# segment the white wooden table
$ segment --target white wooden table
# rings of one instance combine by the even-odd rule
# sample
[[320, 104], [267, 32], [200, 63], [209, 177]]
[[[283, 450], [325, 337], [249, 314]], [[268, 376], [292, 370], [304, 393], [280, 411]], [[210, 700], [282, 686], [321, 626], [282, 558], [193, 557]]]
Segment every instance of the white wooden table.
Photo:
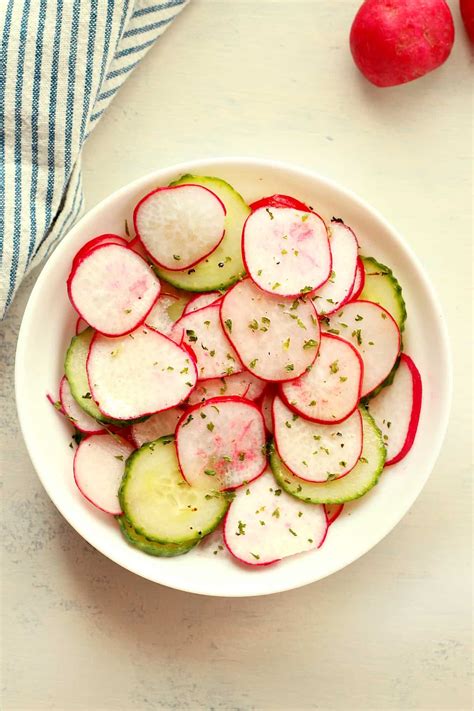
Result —
[[447, 441], [431, 479], [410, 513], [382, 543], [355, 564], [322, 582], [280, 595], [251, 599], [209, 599], [172, 591], [136, 577], [99, 555], [68, 526], [50, 502], [35, 475], [18, 430], [13, 393], [14, 350], [20, 321], [35, 275], [27, 279], [0, 331], [2, 391], [0, 465], [3, 473], [2, 710], [105, 711], [171, 709], [457, 709], [470, 709], [470, 446], [469, 331], [472, 168], [472, 63], [453, 0], [459, 34], [452, 56], [442, 69], [408, 86], [378, 91], [357, 74], [348, 51], [348, 31], [358, 0], [194, 0], [132, 76], [89, 141], [83, 160], [88, 208], [126, 182], [156, 168], [193, 157], [239, 154], [278, 158], [312, 168], [353, 188], [383, 213], [404, 234], [423, 261], [442, 298], [449, 321], [455, 360], [455, 399]]

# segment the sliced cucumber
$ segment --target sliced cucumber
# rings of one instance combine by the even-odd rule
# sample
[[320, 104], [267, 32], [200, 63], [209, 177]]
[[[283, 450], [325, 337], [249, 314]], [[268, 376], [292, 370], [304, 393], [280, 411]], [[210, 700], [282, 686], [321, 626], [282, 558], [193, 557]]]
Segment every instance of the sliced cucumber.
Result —
[[241, 251], [241, 241], [243, 224], [250, 213], [250, 209], [239, 194], [225, 181], [215, 177], [197, 176], [188, 174], [175, 181], [171, 185], [195, 184], [204, 186], [215, 193], [224, 203], [226, 210], [224, 238], [214, 252], [190, 269], [181, 272], [169, 270], [156, 266], [155, 269], [159, 277], [173, 285], [186, 291], [203, 292], [228, 288], [245, 274]]
[[359, 407], [363, 423], [363, 435], [364, 439], [362, 453], [358, 463], [351, 472], [339, 479], [323, 483], [309, 483], [293, 475], [285, 466], [272, 445], [270, 455], [270, 462], [273, 473], [279, 485], [288, 493], [306, 502], [331, 504], [342, 503], [361, 497], [376, 485], [384, 466], [386, 455], [381, 433], [370, 414], [364, 407]]
[[71, 393], [82, 410], [99, 422], [111, 422], [101, 412], [91, 396], [89, 384], [87, 376], [86, 365], [90, 344], [95, 332], [92, 328], [88, 327], [78, 335], [72, 338], [71, 342], [66, 354], [64, 366], [65, 374], [70, 386]]
[[188, 544], [196, 542], [216, 528], [226, 512], [229, 505], [229, 496], [210, 490], [192, 488], [183, 478], [179, 469], [173, 437], [163, 437], [150, 443], [145, 444], [128, 458], [123, 479], [119, 491], [119, 498], [123, 513], [136, 532], [153, 541], [165, 544]]
[[390, 268], [380, 263], [371, 257], [365, 257], [361, 257], [364, 266], [365, 274], [365, 285], [358, 299], [372, 301], [380, 305], [390, 313], [399, 327], [400, 331], [404, 330], [404, 326], [407, 316], [407, 312], [400, 285]]
[[182, 296], [179, 296], [168, 306], [167, 311], [169, 318], [174, 322], [178, 320], [182, 316], [187, 303], [189, 299]]
[[172, 557], [185, 554], [197, 545], [197, 542], [193, 542], [184, 544], [164, 544], [153, 541], [138, 533], [123, 515], [117, 517], [117, 521], [124, 537], [130, 544], [147, 554], [159, 557]]
[[146, 417], [127, 422], [111, 419], [102, 414], [96, 403], [92, 398], [86, 370], [86, 363], [89, 351], [90, 344], [95, 332], [90, 326], [76, 336], [72, 338], [70, 345], [66, 353], [64, 367], [65, 374], [69, 384], [71, 393], [74, 399], [82, 409], [87, 414], [99, 422], [107, 424], [113, 424], [119, 426], [126, 426], [138, 422], [145, 421]]

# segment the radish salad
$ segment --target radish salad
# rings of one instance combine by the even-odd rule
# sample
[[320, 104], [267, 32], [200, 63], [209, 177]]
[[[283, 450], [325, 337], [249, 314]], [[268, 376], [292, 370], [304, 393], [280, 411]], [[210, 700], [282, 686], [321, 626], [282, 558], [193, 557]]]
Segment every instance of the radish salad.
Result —
[[129, 233], [97, 235], [79, 249], [72, 262], [66, 290], [77, 315], [76, 329], [66, 353], [56, 408], [74, 426], [75, 451], [72, 471], [79, 492], [92, 505], [114, 518], [127, 543], [152, 556], [175, 556], [187, 553], [213, 531], [222, 531], [215, 554], [227, 548], [235, 560], [250, 566], [270, 565], [288, 556], [319, 548], [347, 502], [364, 496], [377, 484], [385, 468], [400, 461], [409, 452], [415, 437], [421, 408], [422, 380], [413, 360], [403, 350], [402, 334], [407, 316], [401, 288], [390, 268], [359, 252], [358, 235], [338, 216], [326, 222], [314, 208], [289, 195], [271, 195], [248, 205], [233, 187], [218, 177], [186, 175], [168, 186], [157, 188], [140, 199], [133, 212], [134, 238]]

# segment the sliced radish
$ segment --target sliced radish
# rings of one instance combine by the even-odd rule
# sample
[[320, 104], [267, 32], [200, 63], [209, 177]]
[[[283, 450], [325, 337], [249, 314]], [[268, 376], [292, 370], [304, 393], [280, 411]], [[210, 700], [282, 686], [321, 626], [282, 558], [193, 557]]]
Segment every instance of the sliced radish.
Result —
[[273, 401], [276, 393], [276, 389], [274, 385], [269, 384], [266, 388], [261, 399], [260, 406], [261, 411], [264, 419], [266, 429], [269, 434], [273, 434], [273, 422], [272, 417]]
[[206, 380], [198, 383], [195, 389], [191, 394], [188, 401], [189, 405], [194, 405], [214, 397], [225, 396], [235, 396], [245, 398], [249, 400], [256, 400], [262, 393], [265, 387], [265, 382], [257, 378], [247, 371], [220, 378]]
[[79, 406], [72, 395], [67, 378], [64, 375], [60, 383], [59, 394], [60, 400], [64, 414], [73, 424], [76, 429], [86, 434], [97, 434], [105, 431], [103, 427], [98, 422], [88, 415]]
[[352, 293], [357, 270], [358, 244], [355, 234], [346, 224], [333, 219], [331, 226], [331, 232], [330, 245], [332, 257], [332, 270], [329, 280], [312, 295], [318, 314], [323, 315], [332, 313], [347, 301]]
[[134, 211], [134, 222], [136, 233], [146, 250], [161, 267], [172, 270], [180, 270], [187, 269], [203, 259], [216, 249], [224, 235], [224, 224], [226, 210], [221, 200], [211, 190], [199, 185], [188, 184], [178, 186], [159, 188], [145, 196], [137, 205]]
[[177, 424], [183, 413], [183, 409], [177, 408], [172, 408], [168, 410], [154, 414], [143, 422], [137, 423], [131, 426], [131, 435], [134, 442], [137, 447], [141, 447], [144, 443], [153, 441], [163, 436], [174, 434]]
[[388, 375], [394, 366], [400, 351], [401, 341], [399, 328], [390, 314], [380, 306], [369, 301], [360, 301], [349, 302], [340, 310], [323, 321], [323, 329], [328, 333], [340, 336], [353, 344], [361, 356], [364, 366], [361, 395], [363, 397], [374, 390]]
[[161, 293], [158, 299], [146, 318], [146, 325], [166, 335], [170, 335], [170, 334], [177, 319], [171, 316], [173, 307], [175, 307], [179, 301], [178, 297], [169, 294]]
[[197, 378], [196, 367], [189, 354], [166, 336], [148, 327], [142, 327], [131, 334], [119, 338], [111, 339], [97, 333], [92, 340], [87, 361], [87, 372], [92, 397], [103, 414], [114, 419], [127, 420], [138, 418], [174, 407], [186, 399], [194, 388]]
[[268, 565], [286, 557], [302, 552], [319, 548], [325, 540], [328, 526], [325, 511], [322, 505], [307, 504], [296, 499], [278, 487], [271, 472], [267, 469], [265, 473], [250, 485], [237, 491], [226, 516], [224, 527], [224, 538], [226, 546], [233, 556], [244, 563], [256, 566]]
[[361, 258], [359, 256], [357, 259], [357, 266], [356, 273], [354, 281], [353, 288], [349, 297], [348, 301], [354, 301], [358, 299], [360, 295], [364, 288], [365, 282], [365, 270], [364, 265]]
[[279, 455], [289, 470], [296, 476], [306, 481], [315, 482], [324, 482], [341, 478], [353, 469], [361, 455], [363, 441], [362, 420], [358, 410], [343, 422], [333, 425], [315, 423], [305, 419], [292, 412], [277, 395], [273, 404], [273, 420], [275, 445]]
[[324, 506], [326, 513], [328, 526], [332, 525], [337, 519], [341, 514], [344, 508], [344, 504], [324, 504]]
[[117, 336], [129, 333], [143, 322], [160, 294], [160, 282], [144, 260], [127, 247], [115, 244], [104, 244], [92, 249], [74, 265], [68, 279], [68, 292], [70, 300], [76, 310], [88, 324], [101, 333], [108, 336]]
[[335, 424], [344, 420], [356, 409], [359, 402], [363, 375], [363, 365], [362, 360], [356, 349], [348, 342], [334, 335], [321, 333], [320, 346], [316, 360], [311, 369], [295, 380], [280, 384], [280, 389], [282, 398], [291, 409], [306, 418], [316, 422]]
[[387, 452], [386, 466], [394, 464], [402, 460], [408, 453], [413, 445], [419, 421], [422, 401], [422, 383], [420, 374], [412, 359], [403, 352], [391, 386], [385, 388], [369, 402], [369, 410], [382, 433], [383, 439]]
[[117, 244], [121, 246], [130, 246], [126, 239], [114, 234], [103, 234], [92, 239], [82, 246], [76, 254], [73, 260], [73, 266], [81, 261], [87, 253], [96, 247], [107, 244]]
[[130, 241], [128, 245], [130, 249], [140, 255], [144, 259], [148, 262], [153, 264], [153, 260], [144, 248], [138, 237], [136, 237]]
[[75, 334], [77, 335], [86, 329], [89, 325], [82, 317], [78, 317], [75, 328]]
[[274, 194], [274, 195], [262, 198], [250, 204], [251, 211], [254, 211], [260, 208], [273, 207], [285, 207], [307, 212], [312, 211], [312, 208], [295, 198], [282, 194]]
[[295, 297], [305, 293], [312, 292], [326, 282], [331, 273], [331, 255], [326, 226], [321, 217], [315, 213], [282, 207], [272, 208], [258, 208], [249, 215], [243, 228], [242, 243], [242, 252], [247, 272], [253, 281], [262, 289], [272, 294]]
[[212, 378], [218, 378], [243, 371], [243, 367], [236, 352], [227, 338], [221, 325], [219, 316], [220, 312], [220, 302], [187, 314], [177, 321], [170, 336], [177, 342], [186, 344], [194, 352], [197, 362], [198, 376], [200, 380]]
[[179, 463], [183, 476], [190, 485], [222, 490], [233, 489], [251, 481], [262, 474], [266, 465], [265, 434], [263, 418], [259, 409], [255, 404], [241, 398], [233, 397], [221, 398], [217, 397], [193, 407], [185, 411], [176, 429], [176, 444]]
[[221, 302], [221, 320], [226, 333], [246, 368], [261, 379], [273, 381], [284, 381], [300, 376], [314, 361], [318, 350], [320, 333], [316, 312], [310, 299], [301, 298], [291, 302], [274, 295], [268, 294], [261, 290], [249, 279], [244, 279], [229, 290]]
[[118, 497], [118, 491], [124, 471], [124, 462], [133, 451], [133, 447], [127, 442], [116, 435], [104, 435], [92, 435], [83, 440], [76, 451], [74, 459], [74, 479], [81, 493], [88, 501], [101, 510], [112, 515], [121, 515], [121, 509]]
[[191, 313], [214, 303], [219, 300], [223, 295], [219, 292], [215, 291], [213, 292], [209, 292], [197, 295], [188, 302], [185, 308], [183, 313], [185, 314]]

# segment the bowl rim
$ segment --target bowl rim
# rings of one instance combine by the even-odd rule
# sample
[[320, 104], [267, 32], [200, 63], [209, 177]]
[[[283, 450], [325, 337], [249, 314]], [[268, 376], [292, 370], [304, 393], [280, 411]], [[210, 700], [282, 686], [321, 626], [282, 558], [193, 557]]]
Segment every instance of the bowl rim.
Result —
[[327, 568], [322, 575], [315, 574], [307, 576], [301, 581], [270, 585], [270, 589], [257, 592], [238, 589], [232, 597], [249, 597], [273, 594], [298, 588], [323, 579], [349, 566], [368, 552], [384, 539], [398, 524], [414, 504], [432, 472], [444, 443], [450, 416], [453, 394], [453, 362], [447, 322], [441, 301], [415, 252], [398, 231], [380, 212], [352, 190], [314, 170], [282, 161], [265, 158], [232, 155], [228, 156], [198, 158], [163, 167], [139, 177], [110, 193], [82, 216], [63, 237], [44, 264], [31, 292], [22, 318], [16, 347], [14, 376], [16, 405], [19, 423], [24, 442], [35, 471], [43, 487], [54, 505], [70, 525], [93, 547], [116, 564], [152, 582], [185, 592], [216, 597], [231, 597], [227, 592], [205, 591], [183, 580], [178, 583], [162, 582], [149, 577], [132, 565], [128, 565], [112, 552], [104, 549], [99, 541], [90, 539], [84, 527], [72, 522], [71, 516], [58, 505], [55, 493], [42, 473], [38, 458], [27, 434], [24, 401], [22, 394], [22, 366], [25, 355], [25, 343], [33, 313], [35, 301], [43, 283], [61, 259], [63, 250], [67, 249], [67, 237], [81, 230], [83, 221], [93, 219], [102, 209], [104, 202], [122, 197], [148, 183], [161, 180], [164, 173], [192, 173], [212, 163], [215, 167], [229, 165], [280, 170], [298, 177], [318, 181], [332, 191], [336, 191], [377, 220], [391, 236], [397, 247], [411, 263], [433, 308], [439, 316], [439, 327], [442, 338], [439, 345], [446, 368], [447, 379], [443, 383], [443, 406], [438, 428], [440, 435], [431, 448], [428, 465], [413, 487], [409, 502], [375, 537], [361, 547], [356, 556], [348, 562], [335, 563]]

